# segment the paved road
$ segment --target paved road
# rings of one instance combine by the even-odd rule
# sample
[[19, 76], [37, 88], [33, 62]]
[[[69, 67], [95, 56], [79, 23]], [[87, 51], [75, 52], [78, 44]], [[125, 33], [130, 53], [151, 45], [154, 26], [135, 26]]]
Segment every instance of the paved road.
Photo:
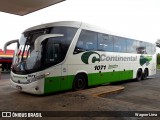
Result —
[[[128, 110], [135, 110], [140, 109], [138, 110], [143, 110], [143, 106], [151, 110], [159, 110], [160, 112], [160, 71], [157, 71], [157, 74], [148, 78], [149, 79], [143, 80], [138, 82], [133, 80], [131, 81], [127, 81], [119, 83], [117, 83], [117, 85], [121, 85], [125, 87], [126, 88], [122, 91], [118, 93], [107, 95], [105, 95], [101, 96], [107, 99], [115, 100], [121, 102], [126, 102], [126, 103], [135, 105], [136, 107], [129, 108], [128, 106], [124, 106], [124, 108], [128, 108]], [[122, 110], [121, 108], [118, 109]]]
[[1, 74], [1, 78], [2, 80], [5, 79], [9, 79], [10, 77], [10, 72], [2, 72]]
[[[79, 91], [74, 92], [70, 91], [42, 96], [37, 96], [20, 92], [10, 87], [9, 81], [6, 79], [0, 80], [0, 111], [160, 111], [160, 71], [157, 71], [157, 75], [153, 76], [152, 77], [142, 81], [136, 82], [138, 81], [133, 81], [123, 82], [115, 84], [117, 86], [123, 86], [126, 88], [122, 91], [117, 93], [104, 95], [100, 97], [96, 97], [91, 95], [83, 94], [84, 90], [83, 92]], [[90, 119], [94, 120], [98, 119], [99, 120], [112, 120], [116, 119], [125, 120], [131, 119], [129, 120], [142, 120], [140, 119], [149, 120], [156, 120], [159, 118], [149, 117], [123, 117], [119, 118], [115, 117], [99, 117], [101, 118], [93, 117], [82, 117], [84, 118], [78, 117], [79, 118], [74, 117], [70, 118], [66, 117], [55, 117], [53, 118], [44, 118], [47, 119], [55, 119], [66, 120], [75, 119], [75, 120], [79, 119], [90, 120]], [[7, 77], [7, 74], [3, 75]], [[106, 87], [108, 86], [107, 84]]]

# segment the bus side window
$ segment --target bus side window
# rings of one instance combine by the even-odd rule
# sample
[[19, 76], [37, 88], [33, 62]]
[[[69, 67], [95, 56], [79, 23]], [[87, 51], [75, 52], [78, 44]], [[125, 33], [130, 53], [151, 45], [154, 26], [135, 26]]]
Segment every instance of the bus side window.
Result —
[[137, 45], [137, 41], [136, 40], [128, 39], [127, 40], [127, 53], [137, 53], [136, 49]]
[[126, 53], [127, 51], [127, 42], [125, 38], [114, 36], [114, 52], [119, 52]]
[[137, 54], [146, 54], [146, 43], [141, 41], [137, 41], [137, 46], [136, 51], [137, 49]]
[[156, 45], [150, 43], [152, 48], [151, 53], [152, 55], [156, 53]]
[[78, 39], [74, 52], [74, 54], [77, 54], [81, 52], [88, 51], [96, 51], [97, 49], [97, 33], [95, 32], [90, 31], [86, 30], [82, 30]]
[[106, 34], [98, 33], [98, 50], [100, 51], [104, 51], [113, 52], [113, 37], [110, 35]]

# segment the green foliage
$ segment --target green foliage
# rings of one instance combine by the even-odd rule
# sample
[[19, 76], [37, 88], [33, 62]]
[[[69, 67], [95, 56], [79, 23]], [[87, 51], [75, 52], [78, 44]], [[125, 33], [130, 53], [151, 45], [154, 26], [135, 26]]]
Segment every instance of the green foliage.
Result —
[[158, 52], [157, 57], [157, 64], [160, 64], [160, 54]]
[[157, 64], [157, 69], [160, 69], [160, 64]]

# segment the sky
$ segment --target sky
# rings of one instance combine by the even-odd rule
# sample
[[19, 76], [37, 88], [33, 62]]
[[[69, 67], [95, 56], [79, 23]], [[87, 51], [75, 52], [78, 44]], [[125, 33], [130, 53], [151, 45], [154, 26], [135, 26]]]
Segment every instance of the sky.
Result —
[[[2, 49], [5, 42], [15, 39], [19, 39], [23, 31], [28, 28], [37, 25], [50, 22], [61, 21], [80, 21], [95, 25], [103, 28], [114, 33], [117, 33], [125, 37], [127, 37], [148, 42], [155, 43], [160, 37], [160, 0], [67, 0], [65, 1], [51, 6], [27, 15], [21, 16], [0, 12], [0, 31], [1, 35], [0, 37], [1, 41], [0, 45], [0, 49]], [[8, 48], [14, 49], [13, 44]], [[158, 50], [159, 54], [160, 52], [159, 48]]]

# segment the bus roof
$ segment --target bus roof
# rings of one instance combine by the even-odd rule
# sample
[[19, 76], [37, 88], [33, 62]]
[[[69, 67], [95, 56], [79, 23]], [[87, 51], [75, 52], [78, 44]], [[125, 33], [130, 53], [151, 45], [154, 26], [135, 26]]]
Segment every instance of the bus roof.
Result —
[[80, 28], [93, 31], [97, 32], [106, 33], [110, 34], [110, 32], [105, 30], [106, 29], [103, 29], [97, 26], [82, 22], [76, 21], [59, 21], [61, 22], [56, 22], [43, 24], [39, 25], [29, 28], [26, 30], [24, 32], [38, 29], [51, 27], [56, 26], [66, 26], [71, 27]]
[[60, 22], [55, 22], [43, 24], [35, 26], [32, 27], [25, 30], [24, 32], [28, 31], [35, 30], [43, 28], [46, 28], [56, 26], [68, 26], [78, 28], [80, 28], [93, 31], [98, 32], [109, 34], [112, 34], [115, 35], [115, 33], [113, 34], [113, 32], [107, 31], [105, 30], [107, 29], [103, 29], [97, 26], [82, 22], [76, 21], [58, 21]]
[[[112, 35], [126, 38], [130, 39], [134, 39], [135, 38], [131, 38], [126, 35], [119, 34], [114, 32], [109, 31], [105, 30], [107, 29], [101, 28], [97, 26], [82, 22], [76, 21], [58, 21], [60, 22], [55, 22], [43, 24], [32, 27], [25, 30], [24, 32], [33, 30], [37, 30], [38, 29], [51, 27], [56, 26], [65, 26], [79, 28], [92, 31], [103, 33]], [[140, 39], [139, 41], [141, 41]]]
[[62, 21], [58, 22], [55, 22], [43, 24], [32, 27], [25, 30], [24, 32], [38, 29], [46, 28], [56, 26], [68, 26], [78, 28], [81, 26], [82, 22], [74, 21]]

